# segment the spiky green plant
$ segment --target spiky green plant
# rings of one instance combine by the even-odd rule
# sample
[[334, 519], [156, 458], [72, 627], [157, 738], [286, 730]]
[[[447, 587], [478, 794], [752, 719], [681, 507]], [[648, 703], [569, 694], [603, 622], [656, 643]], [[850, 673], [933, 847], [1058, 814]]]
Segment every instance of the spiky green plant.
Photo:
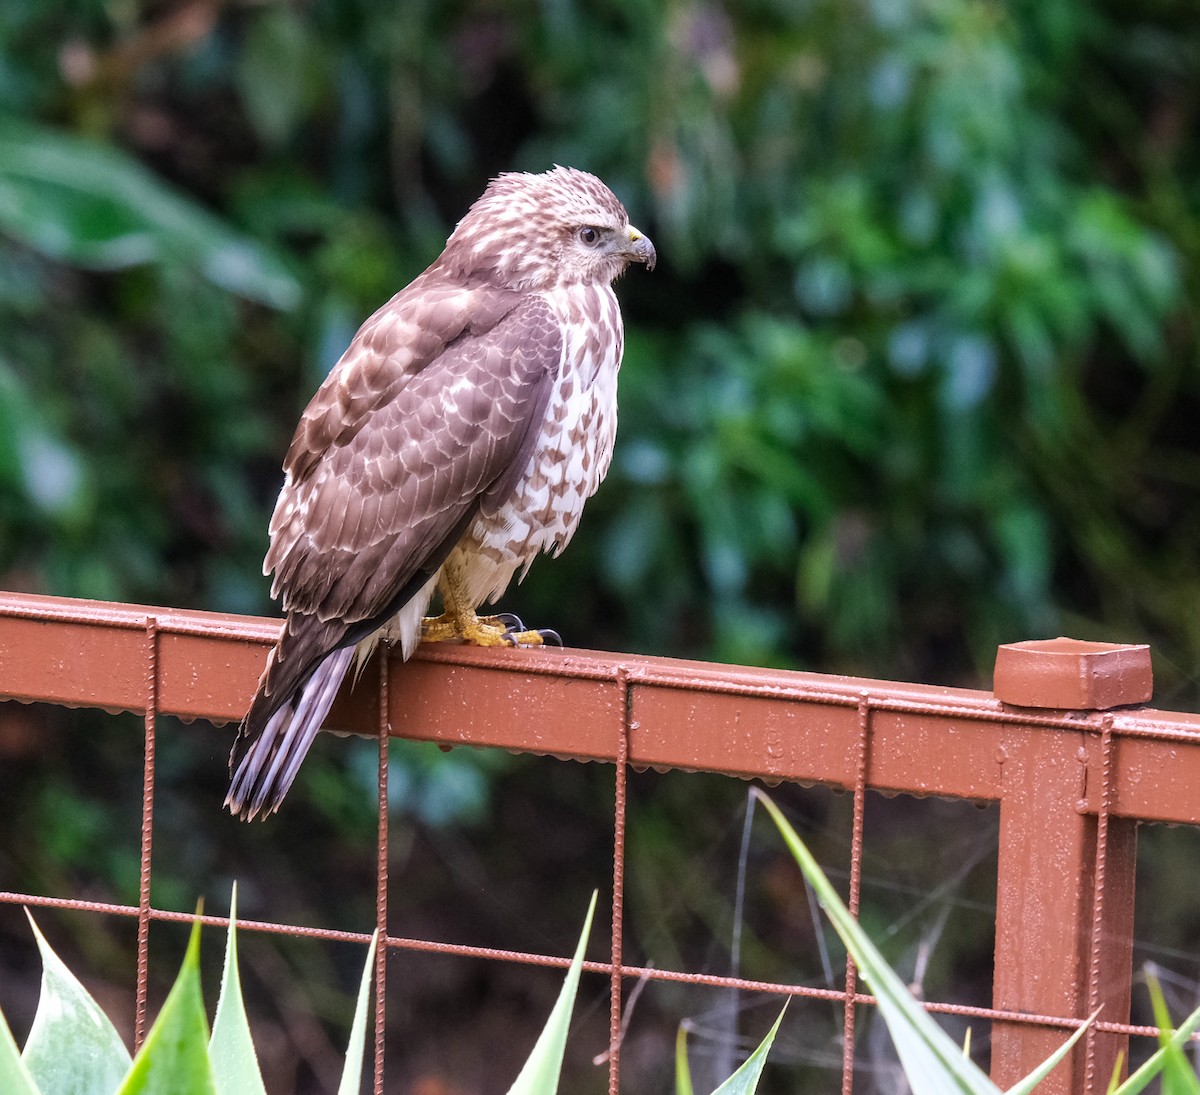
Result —
[[[195, 920], [180, 972], [141, 1049], [132, 1060], [115, 1029], [88, 992], [55, 953], [30, 917], [30, 922], [42, 957], [43, 975], [38, 1007], [23, 1053], [19, 1051], [6, 1022], [0, 1013], [0, 1090], [13, 1095], [266, 1095], [241, 995], [236, 942], [236, 887], [231, 901], [230, 920], [218, 1008], [210, 1035], [203, 1002], [199, 968], [200, 919]], [[358, 1091], [375, 943], [373, 938], [360, 986], [339, 1095]]]
[[[835, 928], [875, 996], [914, 1095], [1000, 1095], [1000, 1090], [963, 1052], [912, 996], [849, 912], [804, 843], [773, 800], [756, 788], [754, 793], [768, 811]], [[1193, 1012], [1175, 1032], [1167, 1030], [1169, 1019], [1158, 995], [1155, 1012], [1161, 1029], [1161, 1049], [1122, 1084], [1111, 1083], [1108, 1095], [1136, 1095], [1158, 1074], [1180, 1086], [1169, 1089], [1186, 1093], [1200, 1090], [1180, 1047], [1200, 1024], [1200, 1008]], [[1094, 1020], [1094, 1015], [1046, 1061], [1004, 1095], [1029, 1095], [1066, 1055]]]

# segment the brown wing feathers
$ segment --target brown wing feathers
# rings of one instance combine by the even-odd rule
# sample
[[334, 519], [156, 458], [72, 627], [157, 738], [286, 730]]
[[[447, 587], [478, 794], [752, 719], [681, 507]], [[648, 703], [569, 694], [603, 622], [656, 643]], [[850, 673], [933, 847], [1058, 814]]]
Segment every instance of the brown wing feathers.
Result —
[[285, 609], [353, 623], [374, 616], [425, 560], [467, 510], [500, 479], [519, 476], [540, 424], [561, 352], [561, 337], [548, 305], [535, 296], [482, 336], [461, 336], [395, 394], [374, 407], [352, 436], [339, 438], [311, 467], [307, 477], [286, 487], [276, 510], [291, 513], [275, 525], [268, 560]]
[[[620, 202], [601, 181], [585, 172], [560, 167], [539, 175], [510, 173], [496, 177], [460, 221], [434, 265], [365, 322], [345, 355], [304, 412], [284, 462], [286, 480], [272, 519], [266, 569], [288, 616], [230, 758], [234, 770], [227, 804], [247, 817], [277, 808], [323, 720], [353, 657], [354, 646], [401, 610], [409, 650], [421, 603], [440, 567], [476, 517], [486, 522], [485, 539], [505, 524], [494, 519], [511, 503], [525, 504], [523, 476], [546, 478], [560, 451], [552, 447], [532, 461], [561, 369], [581, 370], [576, 378], [566, 372], [556, 422], [580, 447], [583, 467], [606, 468], [612, 444], [612, 418], [597, 428], [598, 408], [611, 415], [621, 348], [621, 328], [610, 283], [632, 262], [654, 263], [653, 245], [632, 226]], [[596, 479], [569, 485], [570, 502], [541, 516], [564, 527], [544, 526], [527, 544], [564, 543]], [[566, 392], [568, 378], [593, 386], [585, 406]], [[558, 318], [576, 336], [568, 363]], [[558, 486], [537, 481], [530, 492]]]
[[[272, 541], [265, 566], [276, 573], [272, 590], [282, 597], [288, 618], [230, 758], [235, 775], [228, 800], [234, 812], [275, 808], [291, 781], [300, 757], [278, 758], [280, 748], [303, 756], [324, 717], [350, 660], [330, 655], [355, 643], [385, 623], [437, 571], [484, 500], [494, 504], [510, 494], [532, 453], [562, 352], [561, 332], [548, 305], [540, 297], [495, 290], [459, 290], [433, 290], [428, 300], [396, 298], [370, 320], [304, 414], [285, 463], [289, 475], [271, 523]], [[282, 717], [289, 706], [313, 725], [295, 728]], [[406, 315], [388, 317], [388, 307], [413, 305]], [[435, 337], [414, 315], [440, 328]], [[421, 288], [420, 278], [401, 298]]]

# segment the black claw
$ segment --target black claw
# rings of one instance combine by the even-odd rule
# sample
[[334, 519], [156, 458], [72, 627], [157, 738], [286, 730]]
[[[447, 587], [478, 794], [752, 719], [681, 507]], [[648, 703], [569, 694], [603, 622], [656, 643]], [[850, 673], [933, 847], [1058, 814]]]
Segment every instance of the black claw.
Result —
[[538, 629], [537, 632], [543, 639], [543, 643], [563, 647], [564, 643], [558, 632], [552, 629]]
[[522, 632], [526, 630], [522, 621], [515, 613], [509, 612], [496, 613], [495, 619], [507, 625], [507, 632]]

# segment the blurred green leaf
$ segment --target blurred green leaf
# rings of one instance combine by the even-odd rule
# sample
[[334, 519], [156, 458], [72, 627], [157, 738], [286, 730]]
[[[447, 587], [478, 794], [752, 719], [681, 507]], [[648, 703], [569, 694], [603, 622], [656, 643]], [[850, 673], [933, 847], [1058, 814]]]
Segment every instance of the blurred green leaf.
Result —
[[42, 1095], [22, 1058], [7, 1022], [0, 1012], [0, 1081], [3, 1085], [3, 1090], [12, 1095]]
[[200, 923], [198, 918], [193, 925], [186, 954], [178, 976], [127, 1075], [116, 1091], [116, 1095], [217, 1095], [208, 1052], [209, 1032], [202, 999], [199, 962]]
[[262, 138], [270, 144], [281, 145], [293, 136], [308, 110], [318, 98], [323, 54], [313, 40], [309, 23], [290, 8], [276, 5], [256, 11], [250, 26], [244, 47], [239, 56], [237, 79], [245, 106]]
[[230, 230], [214, 216], [168, 187], [119, 150], [46, 126], [38, 126], [10, 117], [0, 117], [0, 229], [55, 259], [95, 269], [117, 269], [151, 262], [176, 261], [194, 265], [204, 276], [222, 288], [278, 308], [292, 308], [299, 302], [299, 284], [278, 259], [249, 239]]
[[1162, 1095], [1196, 1095], [1200, 1090], [1200, 1082], [1182, 1047], [1172, 1040], [1173, 1030], [1170, 1016], [1158, 979], [1150, 975], [1147, 979], [1156, 1026], [1159, 1030], [1158, 1037], [1163, 1064], [1162, 1073]]
[[714, 1091], [713, 1095], [752, 1095], [757, 1089], [770, 1050], [787, 1009], [786, 1002], [774, 1024], [750, 1056], [737, 1070]]
[[773, 801], [759, 792], [757, 796], [768, 811], [821, 904], [878, 1000], [878, 1005], [915, 1095], [939, 1095], [943, 1093], [962, 1092], [997, 1095], [999, 1090], [977, 1066], [963, 1056], [960, 1049], [913, 998], [899, 978], [890, 968], [844, 905], [806, 847]]
[[[914, 1095], [950, 1095], [955, 1092], [994, 1095], [1000, 1090], [956, 1045], [913, 996], [884, 959], [855, 918], [850, 914], [807, 847], [770, 797], [756, 790], [755, 795], [767, 810], [804, 875], [875, 996]], [[1095, 1020], [1095, 1016], [1082, 1026], [1049, 1058], [1010, 1090], [1007, 1095], [1027, 1095], [1057, 1066]]]
[[22, 1053], [23, 1059], [42, 1095], [111, 1095], [131, 1067], [130, 1056], [112, 1024], [91, 996], [56, 954], [29, 915], [42, 963], [42, 980], [37, 1011]]
[[364, 1055], [366, 1025], [368, 1020], [369, 1006], [372, 996], [372, 988], [375, 971], [375, 957], [378, 944], [378, 932], [372, 936], [360, 982], [347, 1050], [337, 1095], [355, 1095], [360, 1090]]
[[1152, 1003], [1159, 1029], [1160, 1048], [1120, 1085], [1110, 1085], [1112, 1095], [1137, 1095], [1161, 1074], [1163, 1080], [1162, 1093], [1196, 1091], [1198, 1081], [1183, 1049], [1200, 1025], [1200, 1007], [1195, 1010], [1175, 1029], [1171, 1029], [1170, 1020], [1157, 983], [1150, 979]]
[[235, 882], [231, 893], [227, 941], [219, 997], [208, 1046], [214, 1086], [219, 1095], [266, 1095], [245, 1009], [241, 986], [237, 948], [236, 919], [237, 886]]
[[691, 1077], [687, 1053], [687, 1026], [681, 1023], [677, 1029], [675, 1045], [675, 1085], [676, 1095], [695, 1095]]
[[556, 1003], [531, 1053], [509, 1091], [509, 1095], [553, 1095], [557, 1090], [572, 1012], [587, 943], [597, 902], [597, 894], [593, 892], [583, 929], [574, 955]]

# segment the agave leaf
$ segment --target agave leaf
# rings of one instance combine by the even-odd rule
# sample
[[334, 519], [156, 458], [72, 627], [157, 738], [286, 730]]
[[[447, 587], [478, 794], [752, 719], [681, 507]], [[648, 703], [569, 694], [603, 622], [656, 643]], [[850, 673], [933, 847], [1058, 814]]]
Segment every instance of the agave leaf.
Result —
[[[914, 1095], [998, 1095], [1000, 1089], [960, 1051], [949, 1037], [916, 1002], [850, 914], [812, 856], [774, 802], [759, 790], [755, 792], [769, 812], [821, 903], [878, 1000], [879, 1009], [891, 1035]], [[1095, 1018], [1095, 1014], [1041, 1066], [1009, 1090], [1008, 1095], [1027, 1095], [1061, 1061]]]
[[209, 1035], [201, 991], [199, 961], [200, 921], [196, 919], [181, 970], [159, 1014], [116, 1095], [216, 1095], [208, 1051]]
[[583, 961], [583, 957], [597, 903], [597, 893], [593, 892], [585, 922], [575, 953], [558, 998], [549, 1018], [539, 1037], [531, 1054], [507, 1095], [553, 1095], [557, 1090], [570, 1019]]
[[1106, 1095], [1114, 1095], [1119, 1085], [1125, 1056], [1123, 1052], [1119, 1052], [1116, 1059], [1110, 1081], [1106, 1089]]
[[1171, 1044], [1171, 1018], [1158, 979], [1151, 974], [1147, 979], [1156, 1023], [1159, 1029], [1158, 1039], [1163, 1052], [1162, 1095], [1197, 1095], [1200, 1091], [1200, 1081], [1191, 1067], [1181, 1045]]
[[[1161, 1074], [1165, 1074], [1165, 1069], [1171, 1054], [1177, 1050], [1181, 1051], [1182, 1047], [1200, 1026], [1200, 1008], [1196, 1008], [1170, 1036], [1157, 1052], [1139, 1067], [1125, 1082], [1115, 1089], [1113, 1095], [1135, 1095], [1144, 1090], [1151, 1081]], [[1162, 1035], [1166, 1031], [1160, 1031], [1160, 1041]], [[1188, 1067], [1185, 1058], [1184, 1067]]]
[[757, 1088], [768, 1054], [787, 1009], [787, 1001], [774, 1024], [760, 1044], [746, 1061], [724, 1082], [716, 1090], [712, 1095], [753, 1095]]
[[236, 928], [236, 902], [237, 890], [235, 882], [231, 895], [227, 943], [219, 998], [209, 1043], [209, 1052], [215, 1086], [220, 1095], [266, 1095], [243, 1001], [238, 963]]
[[14, 1038], [4, 1016], [0, 1013], [0, 1089], [8, 1095], [41, 1095], [34, 1080], [22, 1059]]
[[342, 1076], [337, 1095], [355, 1095], [360, 1090], [365, 1044], [365, 1033], [371, 990], [375, 952], [378, 945], [378, 931], [372, 937], [362, 977]]
[[182, 260], [197, 268], [206, 279], [231, 292], [280, 308], [294, 307], [300, 296], [299, 284], [275, 256], [169, 186], [118, 148], [88, 140], [64, 130], [0, 116], [0, 229], [52, 258], [90, 269], [117, 269], [168, 259]]
[[999, 1095], [1000, 1090], [977, 1066], [962, 1056], [960, 1048], [916, 1002], [850, 914], [808, 850], [780, 810], [768, 796], [759, 791], [758, 796], [771, 815], [798, 864], [817, 894], [821, 904], [876, 997], [914, 1095]]
[[43, 1095], [110, 1095], [130, 1068], [131, 1058], [112, 1024], [91, 996], [49, 945], [27, 910], [27, 915], [41, 955], [43, 969], [39, 1004], [21, 1057]]
[[675, 1051], [676, 1075], [676, 1095], [695, 1095], [692, 1082], [687, 1054], [687, 1033], [685, 1025], [681, 1023], [677, 1032]]

